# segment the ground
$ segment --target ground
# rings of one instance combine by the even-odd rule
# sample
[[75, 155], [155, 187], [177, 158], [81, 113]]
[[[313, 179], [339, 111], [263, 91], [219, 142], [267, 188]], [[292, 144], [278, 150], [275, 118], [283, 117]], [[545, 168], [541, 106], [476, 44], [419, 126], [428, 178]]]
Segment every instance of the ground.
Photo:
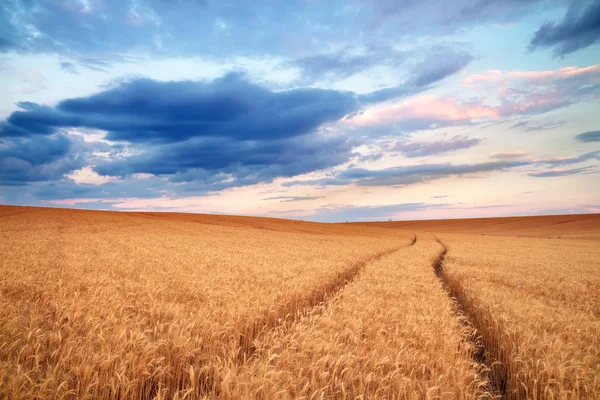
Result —
[[126, 213], [23, 207], [0, 206], [0, 398], [360, 398], [592, 398], [600, 396], [600, 214], [458, 220], [328, 224], [265, 218], [165, 213]]

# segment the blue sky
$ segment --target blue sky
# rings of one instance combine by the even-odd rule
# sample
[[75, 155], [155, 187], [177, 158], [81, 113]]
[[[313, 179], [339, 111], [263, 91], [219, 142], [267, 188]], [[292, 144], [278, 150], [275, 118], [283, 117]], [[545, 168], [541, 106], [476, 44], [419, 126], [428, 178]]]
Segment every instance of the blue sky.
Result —
[[600, 212], [599, 162], [600, 158], [600, 0], [454, 0], [260, 1], [250, 2], [195, 0], [6, 0], [0, 4], [0, 203], [7, 204], [100, 209], [200, 212], [270, 216], [326, 221], [443, 218]]

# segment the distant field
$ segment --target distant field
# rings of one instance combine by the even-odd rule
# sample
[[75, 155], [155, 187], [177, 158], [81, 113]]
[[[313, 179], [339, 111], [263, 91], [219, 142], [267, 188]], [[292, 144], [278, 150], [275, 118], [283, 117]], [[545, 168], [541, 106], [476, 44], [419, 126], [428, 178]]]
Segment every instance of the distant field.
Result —
[[125, 213], [0, 206], [0, 399], [79, 399], [90, 398], [163, 399], [167, 398], [344, 399], [364, 398], [431, 399], [523, 398], [590, 399], [600, 397], [600, 215], [585, 215], [436, 221], [328, 224], [251, 217], [158, 213]]
[[589, 239], [600, 240], [600, 214], [586, 214], [582, 215], [563, 215], [520, 217], [492, 218], [455, 219], [441, 220], [409, 221], [352, 223], [356, 225], [376, 227], [383, 227], [413, 231], [419, 231], [476, 234], [485, 235], [503, 235], [524, 237], [555, 238], [567, 237], [575, 239]]

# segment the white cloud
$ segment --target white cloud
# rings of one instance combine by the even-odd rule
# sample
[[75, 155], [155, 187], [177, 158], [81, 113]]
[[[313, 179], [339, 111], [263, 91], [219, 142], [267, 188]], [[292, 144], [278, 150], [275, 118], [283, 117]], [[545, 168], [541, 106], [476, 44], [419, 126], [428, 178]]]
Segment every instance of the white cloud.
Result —
[[79, 184], [85, 184], [100, 185], [109, 182], [118, 180], [117, 178], [106, 176], [101, 176], [92, 170], [92, 166], [87, 166], [83, 168], [72, 172], [71, 174], [67, 175], [68, 178]]

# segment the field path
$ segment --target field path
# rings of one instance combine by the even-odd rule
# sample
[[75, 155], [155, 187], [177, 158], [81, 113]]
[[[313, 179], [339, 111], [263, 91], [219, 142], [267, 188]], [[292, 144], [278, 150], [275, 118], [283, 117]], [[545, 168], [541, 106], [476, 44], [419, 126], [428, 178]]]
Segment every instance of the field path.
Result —
[[[313, 309], [326, 302], [328, 298], [332, 297], [343, 288], [355, 279], [365, 268], [369, 264], [377, 261], [388, 255], [398, 251], [407, 246], [398, 246], [393, 248], [373, 254], [351, 265], [346, 269], [337, 274], [332, 280], [322, 284], [300, 297], [293, 298], [287, 303], [274, 310], [270, 310], [246, 326], [240, 331], [238, 359], [243, 362], [252, 356], [256, 350], [254, 343], [260, 335], [263, 335], [266, 331], [291, 324], [303, 316], [310, 313]], [[413, 241], [409, 246], [415, 242]]]
[[471, 354], [475, 363], [480, 365], [480, 372], [486, 379], [488, 383], [486, 389], [492, 396], [503, 399], [506, 397], [506, 387], [508, 376], [508, 370], [505, 363], [501, 361], [500, 356], [497, 352], [490, 354], [490, 348], [494, 348], [489, 341], [491, 336], [487, 335], [485, 337], [479, 334], [486, 328], [480, 322], [476, 314], [470, 312], [472, 309], [467, 302], [459, 283], [454, 281], [450, 282], [444, 270], [444, 265], [448, 250], [443, 241], [436, 237], [435, 240], [439, 243], [442, 248], [438, 256], [433, 263], [433, 269], [435, 274], [440, 280], [442, 285], [453, 305], [456, 316], [467, 328], [465, 340], [472, 342], [476, 350]]
[[439, 241], [443, 248], [434, 269], [460, 310], [477, 330], [478, 339], [485, 350], [483, 362], [489, 370], [488, 377], [492, 384], [491, 392], [509, 399], [533, 398], [582, 399], [597, 398], [600, 391], [600, 321], [598, 317], [600, 285], [600, 248], [595, 241], [579, 239], [543, 239], [519, 237], [492, 237], [441, 233]]
[[428, 268], [438, 257], [438, 244], [429, 238], [419, 237], [412, 245], [364, 265], [360, 274], [327, 297], [326, 302], [319, 304], [289, 324], [267, 331], [256, 340], [254, 354], [245, 363], [224, 365], [220, 368], [222, 380], [218, 393], [221, 398], [410, 398], [415, 396], [431, 398], [478, 398], [480, 384], [470, 355], [473, 350], [472, 344], [464, 340], [465, 327], [456, 319], [446, 293], [440, 287], [439, 281]]
[[[414, 238], [411, 241], [368, 256], [350, 265], [345, 270], [341, 271], [331, 280], [323, 283], [312, 290], [291, 298], [287, 303], [280, 305], [276, 308], [268, 310], [243, 326], [237, 333], [238, 337], [235, 343], [229, 346], [219, 359], [233, 361], [234, 366], [239, 367], [257, 357], [257, 343], [274, 331], [286, 332], [297, 322], [310, 315], [312, 316], [325, 312], [330, 299], [336, 296], [342, 289], [355, 280], [367, 266], [403, 249], [410, 247], [414, 244]], [[212, 362], [199, 372], [198, 395], [203, 396], [222, 397], [223, 372], [221, 367], [216, 366], [217, 362]]]

